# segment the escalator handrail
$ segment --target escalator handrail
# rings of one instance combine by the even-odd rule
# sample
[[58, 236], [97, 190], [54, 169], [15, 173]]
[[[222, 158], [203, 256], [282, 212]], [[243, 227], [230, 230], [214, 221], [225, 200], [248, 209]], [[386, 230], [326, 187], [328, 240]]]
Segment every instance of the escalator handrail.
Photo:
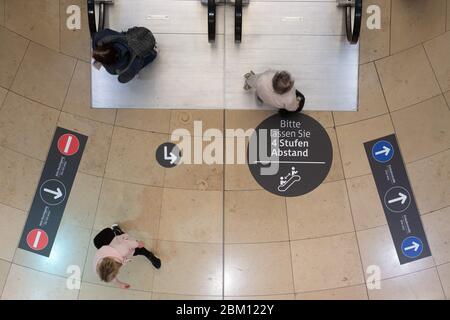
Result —
[[105, 26], [106, 14], [107, 9], [106, 8], [106, 3], [101, 1], [98, 1], [99, 7], [99, 20], [98, 25], [97, 27], [96, 16], [96, 1], [94, 0], [87, 0], [87, 4], [88, 18], [89, 28], [91, 36], [97, 32], [103, 30]]
[[211, 43], [215, 42], [216, 32], [216, 1], [214, 0], [208, 0], [208, 41]]
[[97, 32], [97, 27], [95, 13], [95, 0], [87, 0], [87, 4], [88, 18], [89, 28], [91, 36]]
[[362, 0], [355, 0], [353, 26], [352, 25], [352, 6], [345, 7], [346, 27], [347, 37], [348, 41], [352, 44], [358, 44], [361, 29], [362, 19]]
[[242, 0], [235, 0], [235, 41], [236, 43], [240, 43], [242, 39], [242, 23], [243, 15], [242, 10], [243, 12], [243, 7]]
[[99, 31], [103, 30], [105, 25], [106, 13], [106, 7], [105, 3], [100, 3], [99, 6], [99, 15], [98, 30]]

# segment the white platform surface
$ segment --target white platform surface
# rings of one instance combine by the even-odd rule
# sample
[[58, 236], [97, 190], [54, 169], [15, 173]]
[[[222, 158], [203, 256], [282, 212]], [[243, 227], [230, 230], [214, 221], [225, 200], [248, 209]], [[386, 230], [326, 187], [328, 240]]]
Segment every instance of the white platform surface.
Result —
[[343, 10], [337, 7], [335, 1], [311, 0], [307, 1], [251, 0], [249, 6], [244, 8], [242, 44], [234, 43], [234, 6], [217, 6], [217, 35], [215, 44], [209, 44], [207, 34], [207, 9], [197, 0], [115, 0], [115, 4], [108, 8], [108, 27], [115, 30], [123, 30], [136, 25], [147, 27], [154, 33], [158, 42], [159, 54], [156, 60], [128, 84], [120, 84], [115, 76], [109, 75], [104, 69], [98, 70], [92, 67], [92, 103], [94, 108], [203, 109], [262, 109], [256, 103], [253, 93], [243, 91], [243, 75], [251, 70], [258, 73], [270, 68], [286, 70], [292, 73], [296, 80], [296, 86], [307, 98], [305, 110], [353, 111], [357, 109], [358, 83], [359, 46], [348, 44], [345, 34]]

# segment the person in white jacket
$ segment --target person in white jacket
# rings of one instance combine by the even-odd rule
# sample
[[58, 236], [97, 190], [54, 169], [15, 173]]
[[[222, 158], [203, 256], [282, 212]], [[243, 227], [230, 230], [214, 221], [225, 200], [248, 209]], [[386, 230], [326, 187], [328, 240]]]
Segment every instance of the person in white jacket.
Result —
[[94, 239], [94, 244], [98, 250], [95, 255], [94, 260], [94, 269], [102, 281], [107, 282], [111, 282], [113, 281], [122, 288], [130, 288], [129, 284], [120, 281], [117, 276], [122, 266], [131, 261], [130, 257], [140, 255], [145, 256], [158, 270], [161, 266], [161, 261], [151, 252], [146, 249], [143, 242], [135, 240], [127, 234], [123, 232], [119, 226], [116, 224], [110, 228], [106, 228], [99, 233]]
[[244, 89], [248, 91], [252, 89], [255, 89], [256, 98], [259, 104], [266, 104], [289, 113], [298, 112], [302, 110], [305, 102], [305, 98], [294, 86], [295, 81], [288, 71], [278, 71], [270, 69], [260, 74], [256, 74], [252, 71], [251, 71], [245, 75], [245, 82]]

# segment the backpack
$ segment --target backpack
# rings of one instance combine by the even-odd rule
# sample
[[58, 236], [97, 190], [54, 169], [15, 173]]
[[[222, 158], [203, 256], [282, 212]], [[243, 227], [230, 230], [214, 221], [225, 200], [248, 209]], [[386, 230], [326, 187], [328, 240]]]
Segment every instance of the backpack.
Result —
[[135, 27], [128, 30], [125, 34], [126, 40], [131, 51], [139, 57], [143, 58], [147, 56], [151, 53], [153, 53], [156, 45], [156, 41], [154, 36], [151, 31], [143, 27]]

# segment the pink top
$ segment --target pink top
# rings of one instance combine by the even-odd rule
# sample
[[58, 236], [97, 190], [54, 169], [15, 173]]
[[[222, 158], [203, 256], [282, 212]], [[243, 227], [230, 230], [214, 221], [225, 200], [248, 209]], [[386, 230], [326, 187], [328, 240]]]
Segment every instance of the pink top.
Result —
[[104, 258], [109, 257], [113, 258], [120, 263], [124, 264], [130, 261], [134, 253], [136, 248], [139, 246], [138, 242], [127, 234], [122, 234], [114, 238], [109, 245], [101, 247], [96, 253], [94, 259], [94, 270], [96, 271], [98, 265]]

